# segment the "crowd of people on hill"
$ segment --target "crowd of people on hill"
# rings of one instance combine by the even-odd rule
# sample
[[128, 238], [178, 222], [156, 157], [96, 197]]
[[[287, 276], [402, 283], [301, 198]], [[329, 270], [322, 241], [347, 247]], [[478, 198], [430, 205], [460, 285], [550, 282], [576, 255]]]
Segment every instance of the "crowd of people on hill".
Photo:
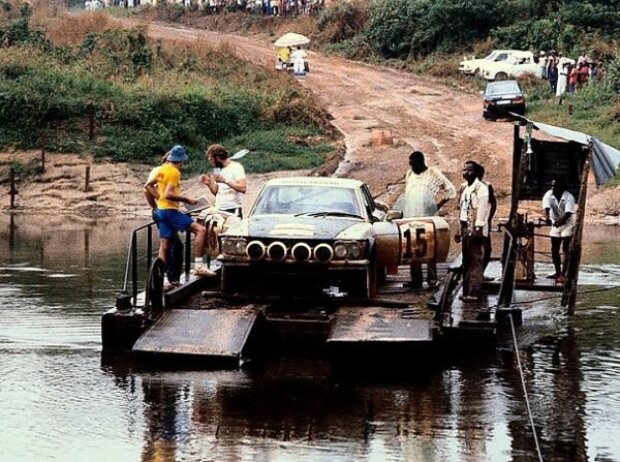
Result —
[[539, 52], [538, 63], [542, 71], [542, 77], [548, 81], [551, 89], [560, 100], [566, 94], [573, 94], [583, 87], [591, 82], [597, 82], [601, 80], [605, 77], [605, 68], [602, 62], [591, 59], [584, 50], [575, 62], [574, 60], [564, 57], [562, 53], [551, 50], [548, 54], [543, 51]]
[[[317, 12], [323, 8], [325, 4], [325, 0], [179, 0], [168, 2], [178, 4], [188, 9], [192, 9], [196, 8], [210, 14], [218, 14], [227, 11], [245, 11], [251, 14], [276, 16], [287, 15], [312, 14]], [[112, 6], [117, 7], [132, 8], [148, 4], [154, 4], [149, 0], [86, 0], [84, 9], [91, 10]]]

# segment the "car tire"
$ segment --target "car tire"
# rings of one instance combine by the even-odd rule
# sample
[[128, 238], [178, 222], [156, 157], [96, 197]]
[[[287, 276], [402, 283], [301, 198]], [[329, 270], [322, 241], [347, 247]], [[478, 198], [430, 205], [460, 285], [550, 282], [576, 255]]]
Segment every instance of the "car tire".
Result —
[[477, 67], [473, 73], [473, 77], [475, 78], [480, 77], [480, 69], [478, 68]]
[[508, 76], [505, 72], [499, 72], [495, 75], [495, 79], [493, 80], [500, 81], [507, 80]]

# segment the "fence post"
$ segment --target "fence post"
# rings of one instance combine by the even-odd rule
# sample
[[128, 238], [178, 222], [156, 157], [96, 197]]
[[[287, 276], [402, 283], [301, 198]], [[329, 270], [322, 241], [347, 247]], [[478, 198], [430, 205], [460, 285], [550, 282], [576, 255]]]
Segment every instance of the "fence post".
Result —
[[86, 166], [85, 177], [85, 184], [84, 191], [86, 192], [90, 191], [90, 185], [89, 187], [90, 179], [90, 166]]
[[13, 209], [15, 208], [15, 197], [18, 193], [19, 194], [17, 189], [16, 186], [15, 169], [11, 166], [10, 173], [10, 208]]

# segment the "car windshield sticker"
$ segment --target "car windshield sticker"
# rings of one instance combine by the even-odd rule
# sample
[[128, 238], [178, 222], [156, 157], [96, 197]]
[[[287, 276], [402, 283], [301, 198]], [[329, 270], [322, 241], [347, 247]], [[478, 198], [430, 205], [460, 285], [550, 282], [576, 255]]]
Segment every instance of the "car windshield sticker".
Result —
[[299, 236], [310, 237], [314, 236], [315, 232], [315, 226], [313, 225], [294, 223], [290, 223], [286, 224], [276, 224], [270, 232], [271, 235], [286, 236]]

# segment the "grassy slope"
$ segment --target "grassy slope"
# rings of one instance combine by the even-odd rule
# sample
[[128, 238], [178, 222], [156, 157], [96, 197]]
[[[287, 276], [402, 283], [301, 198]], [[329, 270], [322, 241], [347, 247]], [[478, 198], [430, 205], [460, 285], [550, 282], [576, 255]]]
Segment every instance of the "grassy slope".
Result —
[[[276, 76], [264, 69], [243, 61], [226, 47], [212, 47], [203, 43], [151, 43], [139, 30], [125, 31], [116, 29], [101, 13], [76, 16], [60, 15], [33, 26], [18, 16], [0, 18], [0, 34], [11, 37], [11, 46], [0, 48], [0, 94], [3, 104], [0, 110], [0, 145], [5, 148], [39, 148], [45, 136], [47, 151], [93, 153], [97, 156], [126, 161], [157, 162], [163, 152], [176, 143], [184, 144], [197, 160], [209, 144], [219, 141], [232, 149], [248, 148], [257, 151], [245, 162], [249, 171], [263, 171], [315, 167], [323, 162], [326, 153], [333, 149], [328, 136], [316, 136], [325, 133], [327, 118], [313, 98], [289, 76]], [[94, 107], [96, 125], [95, 140], [88, 142], [88, 107]], [[190, 167], [202, 169], [201, 161], [194, 161]], [[311, 143], [303, 142], [309, 136], [315, 140]]]

